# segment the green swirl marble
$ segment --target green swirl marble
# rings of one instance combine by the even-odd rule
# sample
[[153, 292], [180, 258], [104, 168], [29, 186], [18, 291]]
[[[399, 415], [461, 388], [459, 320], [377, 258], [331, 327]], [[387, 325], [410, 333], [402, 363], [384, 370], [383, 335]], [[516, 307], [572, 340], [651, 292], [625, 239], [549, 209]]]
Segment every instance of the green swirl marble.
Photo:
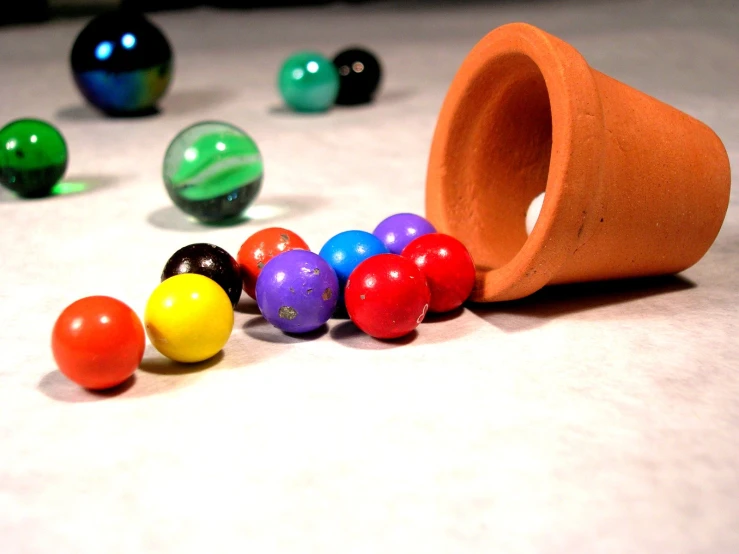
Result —
[[184, 212], [202, 221], [215, 222], [239, 216], [248, 208], [260, 192], [263, 175], [263, 160], [257, 145], [249, 135], [230, 124], [219, 122], [202, 122], [189, 127], [178, 134], [168, 147], [164, 160], [163, 176], [167, 191], [173, 202]]

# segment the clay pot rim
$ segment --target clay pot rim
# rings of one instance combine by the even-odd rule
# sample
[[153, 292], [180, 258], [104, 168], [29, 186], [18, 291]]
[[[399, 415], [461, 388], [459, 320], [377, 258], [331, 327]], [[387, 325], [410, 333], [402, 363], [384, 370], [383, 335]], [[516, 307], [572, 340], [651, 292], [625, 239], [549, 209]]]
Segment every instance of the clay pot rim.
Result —
[[[552, 43], [548, 35], [534, 26], [523, 23], [512, 23], [497, 28], [484, 37], [472, 50], [461, 66], [450, 88], [440, 114], [430, 156], [429, 179], [444, 180], [447, 171], [438, 171], [449, 154], [446, 149], [452, 124], [457, 114], [473, 96], [467, 92], [482, 80], [477, 77], [493, 65], [515, 55], [523, 55], [534, 63], [542, 75], [547, 91], [552, 117], [552, 144], [545, 199], [535, 227], [519, 251], [504, 265], [498, 269], [477, 268], [477, 285], [472, 300], [487, 300], [492, 296], [499, 300], [527, 296], [545, 286], [574, 251], [587, 240], [595, 227], [587, 224], [585, 220], [596, 216], [593, 212], [602, 190], [601, 171], [605, 146], [605, 131], [601, 101], [590, 66], [574, 48]], [[454, 152], [457, 158], [467, 156], [466, 152]], [[435, 183], [439, 190], [445, 191], [444, 183]]]

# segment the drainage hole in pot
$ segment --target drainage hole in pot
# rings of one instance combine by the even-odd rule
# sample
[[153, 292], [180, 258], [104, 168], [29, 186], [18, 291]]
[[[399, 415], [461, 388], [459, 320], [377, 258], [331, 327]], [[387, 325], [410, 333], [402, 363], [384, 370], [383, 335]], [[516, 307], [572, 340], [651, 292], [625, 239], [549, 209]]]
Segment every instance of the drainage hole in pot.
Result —
[[533, 199], [527, 211], [526, 218], [526, 231], [529, 236], [533, 230], [541, 211], [543, 204], [545, 195], [544, 191], [537, 196]]

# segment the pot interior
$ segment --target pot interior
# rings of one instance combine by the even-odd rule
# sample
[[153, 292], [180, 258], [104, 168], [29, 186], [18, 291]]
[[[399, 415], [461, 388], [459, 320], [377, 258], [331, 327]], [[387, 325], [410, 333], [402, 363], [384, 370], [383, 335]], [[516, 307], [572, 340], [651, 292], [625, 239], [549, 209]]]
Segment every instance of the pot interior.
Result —
[[454, 185], [446, 188], [448, 207], [465, 216], [458, 219], [460, 227], [453, 232], [468, 246], [479, 269], [483, 270], [499, 268], [511, 260], [527, 240], [526, 215], [532, 200], [546, 189], [552, 146], [552, 116], [549, 95], [543, 75], [535, 63], [525, 54], [509, 54], [490, 60], [472, 79], [460, 104], [448, 150], [447, 179]]

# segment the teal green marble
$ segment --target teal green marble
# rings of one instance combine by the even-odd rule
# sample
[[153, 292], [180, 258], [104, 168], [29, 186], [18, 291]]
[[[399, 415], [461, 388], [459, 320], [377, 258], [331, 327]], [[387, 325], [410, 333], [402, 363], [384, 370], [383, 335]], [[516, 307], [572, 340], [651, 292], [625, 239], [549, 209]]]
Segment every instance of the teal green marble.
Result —
[[217, 222], [240, 216], [253, 203], [261, 189], [264, 170], [262, 156], [254, 140], [242, 130], [230, 124], [221, 122], [202, 122], [182, 130], [170, 144], [165, 155], [163, 167], [163, 176], [167, 192], [176, 206], [186, 213], [204, 222]]
[[338, 95], [340, 82], [338, 72], [333, 62], [317, 52], [304, 51], [294, 54], [287, 59], [280, 70], [278, 78], [278, 88], [285, 103], [290, 109], [299, 112], [322, 112], [331, 108], [334, 104]]

